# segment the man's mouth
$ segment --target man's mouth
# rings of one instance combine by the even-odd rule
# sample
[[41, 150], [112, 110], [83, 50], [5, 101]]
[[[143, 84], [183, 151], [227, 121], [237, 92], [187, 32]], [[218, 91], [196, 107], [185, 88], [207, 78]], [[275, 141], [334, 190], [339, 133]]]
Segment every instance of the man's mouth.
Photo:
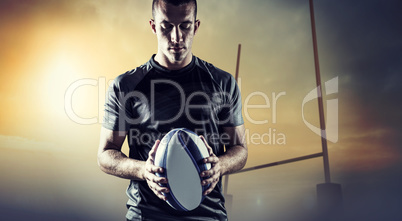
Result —
[[185, 48], [185, 46], [180, 44], [171, 44], [169, 48], [169, 50], [178, 51], [184, 50]]
[[171, 47], [170, 50], [179, 51], [183, 50], [185, 48], [183, 47]]

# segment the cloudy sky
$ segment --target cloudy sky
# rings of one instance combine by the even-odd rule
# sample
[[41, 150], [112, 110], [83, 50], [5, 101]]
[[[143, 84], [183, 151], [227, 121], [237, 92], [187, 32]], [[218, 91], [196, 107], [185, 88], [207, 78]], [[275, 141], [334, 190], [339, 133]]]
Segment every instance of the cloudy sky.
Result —
[[[93, 0], [0, 0], [0, 104], [0, 216], [2, 220], [123, 220], [125, 213], [125, 192], [128, 182], [102, 173], [97, 167], [96, 156], [104, 97], [108, 83], [118, 75], [145, 63], [156, 50], [156, 39], [147, 24], [151, 16], [150, 1], [142, 0], [97, 1]], [[399, 208], [402, 202], [401, 178], [402, 166], [402, 124], [400, 95], [402, 91], [402, 28], [401, 2], [397, 0], [321, 0], [315, 2], [317, 34], [322, 80], [328, 86], [323, 88], [329, 133], [333, 140], [328, 142], [332, 182], [342, 184], [345, 219], [356, 220], [400, 220], [402, 213]], [[320, 138], [311, 128], [319, 126], [316, 98], [309, 101], [309, 92], [315, 89], [315, 78], [309, 8], [307, 0], [205, 0], [199, 2], [200, 29], [194, 41], [193, 53], [234, 75], [238, 43], [242, 44], [239, 85], [241, 89], [248, 137], [249, 159], [246, 167], [254, 166], [320, 152], [321, 144]], [[230, 176], [228, 192], [233, 196], [230, 217], [234, 220], [297, 220], [313, 212], [316, 207], [316, 185], [324, 182], [322, 158], [309, 160]], [[128, 151], [126, 144], [122, 150]]]

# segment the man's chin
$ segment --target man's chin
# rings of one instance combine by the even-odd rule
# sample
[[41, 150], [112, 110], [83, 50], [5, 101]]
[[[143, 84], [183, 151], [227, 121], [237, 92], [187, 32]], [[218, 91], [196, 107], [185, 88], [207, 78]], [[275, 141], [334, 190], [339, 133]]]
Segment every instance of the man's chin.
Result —
[[172, 55], [172, 59], [170, 59], [176, 63], [179, 63], [183, 61], [184, 61], [184, 60], [186, 56], [182, 53], [173, 53]]

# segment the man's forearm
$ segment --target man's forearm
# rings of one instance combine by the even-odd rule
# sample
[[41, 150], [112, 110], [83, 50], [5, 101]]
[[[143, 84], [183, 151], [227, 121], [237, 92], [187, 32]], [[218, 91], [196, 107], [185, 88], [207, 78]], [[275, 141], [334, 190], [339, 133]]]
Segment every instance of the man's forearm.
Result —
[[231, 147], [226, 151], [224, 155], [220, 156], [219, 159], [222, 169], [222, 174], [220, 175], [224, 175], [232, 173], [237, 171], [241, 169], [245, 166], [247, 160], [248, 152], [247, 148], [244, 147], [240, 145], [236, 145], [236, 146]]
[[106, 172], [105, 173], [126, 179], [139, 180], [144, 180], [143, 176], [144, 170], [145, 161], [141, 161], [129, 158], [125, 154], [120, 151], [112, 149], [107, 149], [109, 150], [105, 150], [98, 155], [98, 163], [102, 171]]

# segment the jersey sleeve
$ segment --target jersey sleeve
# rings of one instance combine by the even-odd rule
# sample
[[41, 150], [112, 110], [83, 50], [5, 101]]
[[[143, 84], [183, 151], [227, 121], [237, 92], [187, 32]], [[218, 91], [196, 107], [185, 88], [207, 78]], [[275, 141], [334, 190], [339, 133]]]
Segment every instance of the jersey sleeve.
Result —
[[108, 89], [106, 96], [104, 115], [102, 126], [108, 129], [115, 131], [128, 131], [129, 125], [127, 119], [130, 119], [130, 112], [128, 109], [128, 101], [122, 88], [118, 76], [113, 82]]
[[224, 88], [224, 96], [223, 101], [224, 99], [225, 103], [219, 114], [219, 118], [222, 126], [227, 127], [231, 127], [238, 126], [244, 124], [244, 121], [242, 115], [242, 103], [240, 91], [235, 79], [231, 74]]

